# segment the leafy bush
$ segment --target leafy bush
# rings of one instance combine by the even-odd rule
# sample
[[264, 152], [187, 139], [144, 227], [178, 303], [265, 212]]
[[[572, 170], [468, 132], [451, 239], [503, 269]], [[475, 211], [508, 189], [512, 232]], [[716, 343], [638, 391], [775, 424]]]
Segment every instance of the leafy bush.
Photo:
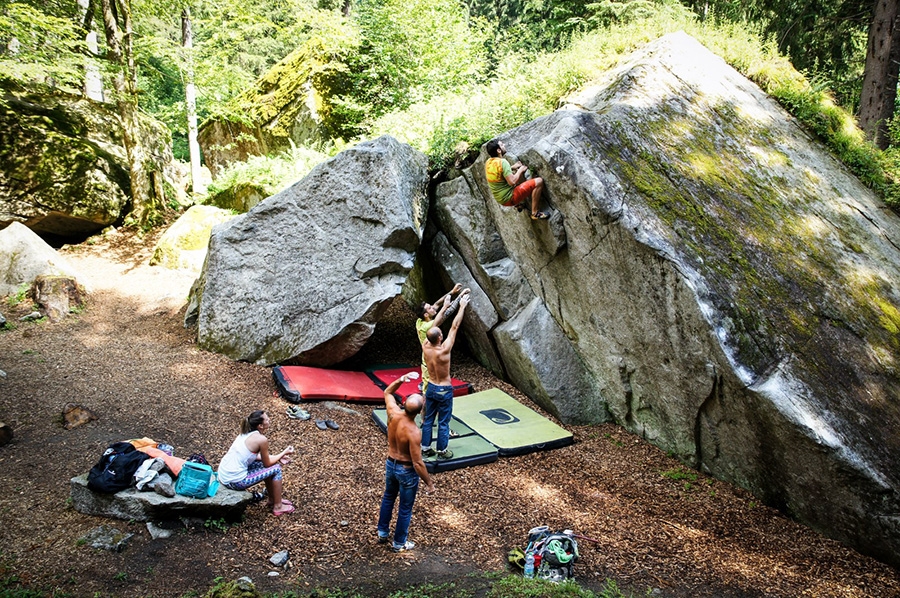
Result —
[[233, 163], [209, 185], [208, 191], [211, 194], [218, 193], [245, 182], [251, 182], [265, 189], [268, 195], [276, 193], [302, 178], [316, 166], [338, 151], [339, 146], [335, 145], [328, 154], [324, 151], [306, 147], [294, 147], [288, 151], [272, 157], [260, 156], [251, 157], [247, 161]]

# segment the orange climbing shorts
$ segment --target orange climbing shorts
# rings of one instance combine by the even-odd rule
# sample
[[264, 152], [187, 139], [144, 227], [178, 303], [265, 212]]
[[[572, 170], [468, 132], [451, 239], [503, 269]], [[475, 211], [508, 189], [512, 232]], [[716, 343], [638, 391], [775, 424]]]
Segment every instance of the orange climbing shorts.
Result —
[[513, 198], [508, 202], [501, 205], [508, 207], [518, 205], [530, 197], [536, 185], [535, 179], [530, 179], [513, 188]]

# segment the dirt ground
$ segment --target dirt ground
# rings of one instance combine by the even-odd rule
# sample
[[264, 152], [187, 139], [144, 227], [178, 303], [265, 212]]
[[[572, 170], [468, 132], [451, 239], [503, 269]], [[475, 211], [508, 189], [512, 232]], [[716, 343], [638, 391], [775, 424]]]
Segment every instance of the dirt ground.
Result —
[[[0, 310], [16, 327], [0, 334], [0, 418], [15, 430], [14, 442], [0, 449], [0, 580], [15, 574], [27, 588], [76, 596], [181, 596], [192, 590], [203, 594], [216, 580], [250, 576], [260, 590], [307, 592], [322, 586], [353, 589], [370, 596], [382, 596], [413, 583], [471, 583], [472, 573], [507, 571], [506, 551], [523, 544], [529, 528], [542, 524], [575, 531], [596, 541], [580, 541], [581, 558], [575, 568], [576, 580], [585, 587], [599, 590], [608, 578], [634, 594], [679, 597], [900, 597], [900, 572], [832, 541], [762, 505], [746, 492], [687, 469], [646, 442], [614, 425], [568, 427], [577, 439], [573, 446], [436, 475], [436, 494], [418, 496], [410, 536], [418, 545], [411, 553], [395, 554], [375, 542], [375, 526], [382, 487], [386, 440], [370, 418], [372, 406], [348, 405], [355, 413], [307, 404], [314, 417], [334, 418], [342, 428], [325, 431], [285, 416], [286, 403], [276, 395], [270, 368], [241, 363], [199, 349], [191, 332], [182, 327], [184, 304], [193, 275], [147, 265], [154, 239], [119, 234], [61, 251], [92, 287], [87, 308], [59, 323], [18, 323], [23, 305], [0, 304]], [[286, 494], [299, 508], [290, 516], [272, 517], [261, 504], [249, 507], [244, 523], [224, 529], [212, 522], [183, 530], [168, 539], [153, 540], [143, 523], [103, 519], [78, 513], [69, 505], [70, 478], [87, 471], [111, 441], [145, 436], [174, 445], [179, 457], [202, 451], [215, 466], [238, 431], [240, 418], [259, 407], [272, 414], [271, 442], [275, 450], [292, 443], [299, 452], [285, 471]], [[419, 357], [411, 310], [399, 299], [361, 353], [349, 363], [416, 363]], [[536, 407], [513, 387], [494, 378], [459, 350], [454, 355], [453, 376], [471, 382], [477, 391], [497, 386], [531, 407]], [[135, 535], [122, 553], [105, 552], [77, 542], [81, 536], [105, 523]], [[100, 419], [67, 431], [62, 427], [61, 409], [70, 401], [94, 411]], [[268, 557], [285, 548], [291, 552], [290, 568], [271, 578]]]

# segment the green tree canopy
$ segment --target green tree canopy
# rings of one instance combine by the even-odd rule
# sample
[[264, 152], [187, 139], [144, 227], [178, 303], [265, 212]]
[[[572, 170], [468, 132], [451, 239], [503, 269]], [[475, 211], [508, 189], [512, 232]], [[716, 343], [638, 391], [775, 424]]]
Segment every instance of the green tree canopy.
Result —
[[458, 0], [360, 0], [353, 14], [363, 40], [357, 55], [348, 59], [352, 91], [342, 98], [347, 121], [359, 123], [379, 116], [391, 110], [401, 109], [439, 93], [483, 79], [488, 73], [486, 43], [489, 32], [483, 20], [469, 15], [465, 6]]
[[88, 60], [75, 1], [49, 0], [25, 0], [18, 2], [0, 1], [0, 77], [9, 81], [46, 84], [74, 90], [80, 89], [85, 60]]

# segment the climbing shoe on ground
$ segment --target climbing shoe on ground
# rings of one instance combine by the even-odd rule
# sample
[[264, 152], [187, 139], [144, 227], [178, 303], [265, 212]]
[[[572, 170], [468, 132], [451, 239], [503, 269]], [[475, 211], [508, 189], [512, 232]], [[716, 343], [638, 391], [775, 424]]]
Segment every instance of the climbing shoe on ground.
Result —
[[435, 455], [436, 453], [435, 449], [428, 447], [429, 448], [422, 449], [422, 454], [423, 458], [431, 457]]
[[415, 546], [414, 542], [410, 541], [406, 541], [405, 543], [401, 545], [393, 544], [392, 547], [393, 552], [400, 552], [412, 550]]
[[309, 413], [303, 409], [296, 405], [287, 408], [286, 413], [290, 419], [308, 420], [311, 417]]
[[437, 455], [438, 459], [450, 459], [453, 457], [453, 453], [450, 449], [446, 449], [442, 451], [437, 451]]
[[377, 540], [378, 544], [387, 544], [390, 538], [389, 535], [384, 536], [378, 535]]

